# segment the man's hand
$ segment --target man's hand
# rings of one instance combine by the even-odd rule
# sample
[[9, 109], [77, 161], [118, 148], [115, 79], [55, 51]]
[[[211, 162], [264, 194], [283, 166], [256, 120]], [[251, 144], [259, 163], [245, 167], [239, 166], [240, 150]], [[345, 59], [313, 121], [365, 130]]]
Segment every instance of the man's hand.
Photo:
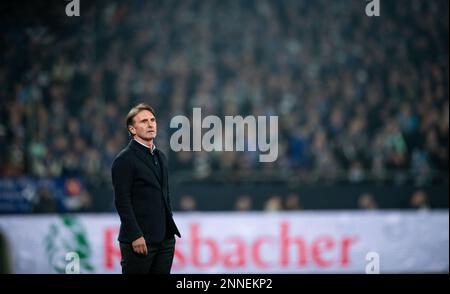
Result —
[[147, 255], [148, 253], [146, 243], [144, 237], [140, 237], [132, 242], [132, 247], [135, 253], [142, 254]]

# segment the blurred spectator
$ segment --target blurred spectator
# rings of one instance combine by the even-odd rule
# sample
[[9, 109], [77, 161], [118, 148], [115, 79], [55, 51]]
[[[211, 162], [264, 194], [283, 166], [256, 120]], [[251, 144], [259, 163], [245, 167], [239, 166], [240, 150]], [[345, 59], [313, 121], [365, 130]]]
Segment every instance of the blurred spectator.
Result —
[[410, 199], [410, 204], [409, 202], [410, 208], [419, 209], [425, 209], [425, 210], [430, 208], [429, 202], [428, 201], [428, 197], [425, 191], [421, 190], [418, 190], [414, 192]]
[[235, 204], [234, 210], [239, 211], [248, 211], [252, 210], [252, 199], [250, 196], [246, 195], [242, 195], [238, 197]]
[[300, 198], [298, 194], [296, 193], [291, 193], [289, 194], [288, 194], [285, 200], [285, 209], [288, 210], [297, 210], [301, 209], [300, 202]]
[[352, 183], [358, 183], [363, 181], [365, 176], [364, 173], [364, 171], [361, 164], [357, 161], [353, 162], [352, 163], [349, 172], [349, 181]]
[[55, 213], [59, 212], [57, 206], [49, 189], [45, 187], [43, 187], [38, 190], [37, 196], [37, 200], [33, 208], [33, 212], [36, 213]]
[[378, 206], [372, 194], [368, 193], [363, 193], [358, 199], [358, 206], [360, 209], [367, 210], [374, 210], [378, 209]]
[[282, 197], [278, 195], [273, 195], [268, 198], [264, 204], [264, 210], [267, 211], [281, 211], [283, 208]]
[[83, 212], [89, 211], [92, 205], [92, 200], [90, 194], [88, 193], [80, 182], [80, 181], [74, 178], [68, 178], [64, 184], [65, 194], [67, 195], [64, 199], [64, 204], [66, 208], [70, 211], [74, 211]]
[[190, 195], [182, 195], [180, 199], [180, 210], [183, 211], [193, 211], [197, 210], [197, 204], [194, 198]]

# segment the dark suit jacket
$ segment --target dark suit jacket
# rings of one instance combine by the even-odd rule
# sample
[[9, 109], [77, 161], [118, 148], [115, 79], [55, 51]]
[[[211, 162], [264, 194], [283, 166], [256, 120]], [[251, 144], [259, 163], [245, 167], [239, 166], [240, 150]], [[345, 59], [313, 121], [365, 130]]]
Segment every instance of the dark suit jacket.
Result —
[[[114, 160], [112, 167], [112, 181], [114, 189], [115, 199], [115, 205], [121, 220], [120, 232], [118, 238], [120, 242], [130, 243], [143, 235], [147, 243], [160, 242], [166, 237], [166, 228], [171, 235], [175, 234], [180, 237], [179, 231], [173, 219], [171, 205], [169, 195], [169, 190], [167, 166], [167, 161], [163, 153], [155, 148], [155, 155], [158, 157], [162, 172], [158, 173], [152, 159], [149, 149], [132, 139], [127, 147], [120, 152]], [[161, 179], [158, 175], [162, 175]]]

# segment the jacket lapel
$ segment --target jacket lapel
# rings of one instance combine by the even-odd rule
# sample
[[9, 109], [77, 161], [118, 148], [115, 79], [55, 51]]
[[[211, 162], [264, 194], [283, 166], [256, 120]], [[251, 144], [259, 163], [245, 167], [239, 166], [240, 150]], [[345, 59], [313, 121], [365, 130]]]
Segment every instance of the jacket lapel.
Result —
[[155, 150], [156, 153], [155, 153], [158, 158], [159, 163], [160, 161], [162, 175], [162, 179], [161, 186], [162, 186], [163, 198], [166, 203], [167, 207], [170, 207], [168, 200], [169, 195], [168, 194], [168, 168], [166, 160], [165, 162], [165, 157], [158, 151], [160, 150]]
[[[156, 151], [156, 154], [161, 165], [162, 177], [162, 187], [165, 188], [167, 187], [168, 174], [167, 165], [163, 157], [158, 150], [154, 150]], [[164, 192], [165, 196], [167, 197], [166, 191], [168, 190], [166, 188]]]
[[151, 161], [150, 154], [145, 154], [140, 148], [136, 148], [131, 142], [130, 144], [131, 146], [136, 155], [149, 167], [154, 174], [160, 185], [163, 186], [161, 180], [161, 179], [158, 175], [158, 171], [157, 173], [156, 168], [154, 165]]

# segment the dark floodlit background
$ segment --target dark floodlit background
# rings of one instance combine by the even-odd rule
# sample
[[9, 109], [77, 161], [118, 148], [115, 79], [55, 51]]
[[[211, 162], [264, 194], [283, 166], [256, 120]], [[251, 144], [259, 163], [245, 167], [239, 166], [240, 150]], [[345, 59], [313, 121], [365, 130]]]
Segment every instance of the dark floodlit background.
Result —
[[[443, 240], [447, 253], [436, 258], [444, 261], [444, 266], [431, 271], [448, 272], [448, 226], [449, 42], [448, 0], [381, 1], [381, 17], [367, 17], [365, 12], [366, 1], [299, 1], [246, 0], [216, 1], [167, 0], [163, 1], [80, 1], [80, 17], [67, 17], [64, 11], [68, 1], [5, 2], [1, 4], [0, 37], [0, 223], [2, 270], [6, 272], [41, 272], [36, 262], [31, 269], [10, 248], [6, 223], [41, 217], [115, 215], [109, 167], [115, 156], [129, 141], [125, 125], [126, 112], [135, 104], [145, 101], [156, 109], [159, 133], [155, 144], [169, 157], [172, 202], [176, 215], [183, 219], [233, 215], [266, 216], [268, 211], [292, 217], [292, 226], [305, 215], [347, 212], [363, 216], [392, 211], [415, 215], [420, 210], [432, 218], [435, 211], [445, 212]], [[168, 128], [171, 118], [179, 114], [191, 116], [193, 107], [201, 107], [203, 115], [279, 116], [279, 156], [274, 163], [259, 163], [258, 152], [172, 152], [169, 145], [170, 136], [176, 130]], [[189, 260], [187, 250], [177, 259]], [[185, 230], [187, 239], [193, 230]], [[412, 271], [421, 272], [420, 265]], [[393, 272], [408, 271], [401, 268]]]

